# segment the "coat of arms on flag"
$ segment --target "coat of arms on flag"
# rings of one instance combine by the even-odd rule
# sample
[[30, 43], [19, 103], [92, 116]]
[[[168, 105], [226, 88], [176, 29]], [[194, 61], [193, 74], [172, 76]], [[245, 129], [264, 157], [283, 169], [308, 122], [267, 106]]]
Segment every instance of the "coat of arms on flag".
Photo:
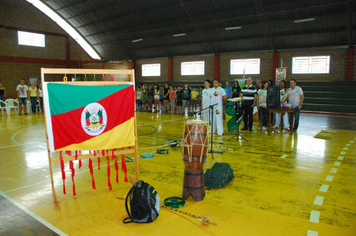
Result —
[[84, 130], [88, 135], [95, 136], [101, 134], [105, 129], [105, 128], [107, 121], [107, 115], [105, 110], [103, 106], [102, 106], [98, 103], [92, 103], [88, 105], [87, 105], [84, 109], [81, 116], [81, 123]]

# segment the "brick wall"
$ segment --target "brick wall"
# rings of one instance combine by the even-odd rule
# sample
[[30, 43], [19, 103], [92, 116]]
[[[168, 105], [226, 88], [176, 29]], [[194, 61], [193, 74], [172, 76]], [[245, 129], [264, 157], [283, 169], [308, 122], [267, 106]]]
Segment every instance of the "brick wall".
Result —
[[272, 67], [273, 63], [273, 53], [271, 52], [258, 52], [256, 53], [241, 53], [221, 54], [220, 56], [219, 65], [220, 69], [219, 74], [221, 81], [227, 81], [225, 80], [233, 81], [236, 79], [242, 79], [244, 75], [230, 75], [230, 60], [233, 59], [243, 59], [256, 58], [260, 58], [260, 74], [258, 75], [251, 75], [247, 74], [246, 73], [245, 78], [251, 77], [254, 80], [267, 80], [272, 79], [273, 75]]
[[[202, 81], [202, 83], [205, 79], [209, 79], [213, 80], [214, 78], [214, 55], [203, 55], [199, 56], [179, 57], [173, 58], [173, 81]], [[205, 61], [205, 74], [201, 76], [182, 76], [181, 73], [181, 63], [184, 62], [188, 62], [191, 61]]]
[[[278, 63], [281, 67], [281, 60], [283, 60], [283, 66], [287, 68], [287, 80], [293, 78], [299, 81], [346, 81], [346, 75], [347, 49], [314, 49], [312, 50], [298, 50], [280, 51]], [[173, 81], [201, 81], [214, 78], [214, 58], [213, 54], [208, 56], [182, 57], [173, 58]], [[219, 79], [223, 82], [227, 80], [232, 81], [236, 79], [241, 79], [243, 75], [230, 75], [230, 59], [259, 58], [261, 59], [260, 70], [260, 75], [246, 75], [245, 77], [251, 77], [255, 80], [266, 80], [273, 79], [273, 52], [255, 52], [253, 53], [237, 53], [223, 54], [219, 55]], [[318, 55], [330, 55], [331, 64], [329, 74], [301, 75], [291, 75], [292, 57], [297, 56], [316, 56]], [[136, 65], [137, 81], [148, 81], [152, 82], [157, 81], [168, 81], [168, 76], [165, 75], [168, 71], [168, 59], [148, 59], [144, 60], [137, 60]], [[194, 61], [197, 60], [205, 60], [205, 76], [180, 76], [180, 66], [182, 61]], [[141, 73], [141, 66], [145, 63], [161, 63], [162, 76], [158, 77], [154, 77], [142, 78]], [[354, 67], [353, 80], [356, 81], [356, 52], [354, 58]]]
[[[118, 69], [120, 70], [133, 69], [133, 62], [124, 60], [125, 61], [120, 62], [98, 63], [93, 63], [85, 64], [84, 63], [83, 68], [97, 69]], [[114, 81], [129, 81], [129, 75], [113, 75], [114, 77]], [[95, 75], [87, 75], [88, 79], [88, 81], [92, 81], [94, 76]], [[110, 76], [112, 75], [106, 75], [104, 76], [106, 81], [110, 81]], [[102, 75], [96, 75], [97, 80], [100, 81], [102, 80]]]
[[[46, 34], [45, 38], [46, 47], [43, 48], [18, 45], [17, 30], [9, 29], [3, 27], [0, 31], [0, 40], [1, 44], [0, 53], [0, 80], [6, 89], [9, 98], [16, 98], [16, 87], [22, 77], [28, 80], [29, 77], [36, 77], [40, 78], [40, 67], [55, 68], [63, 68], [67, 67], [66, 56], [66, 46], [67, 42], [66, 33], [56, 24], [48, 19], [48, 17], [35, 8], [30, 4], [25, 1], [19, 0], [6, 1], [6, 11], [1, 11], [0, 24], [9, 27], [15, 27], [25, 29], [25, 31], [39, 31], [48, 32], [51, 34]], [[72, 67], [80, 67], [83, 62], [91, 59], [86, 53], [75, 41], [70, 38], [70, 58]], [[45, 79], [49, 81], [58, 80], [62, 80], [63, 75], [47, 75]], [[52, 35], [53, 33], [58, 35]]]
[[[298, 81], [346, 81], [346, 73], [347, 53], [347, 49], [326, 49], [322, 50], [322, 49], [318, 50], [312, 49], [314, 50], [299, 50], [285, 51], [279, 52], [279, 66], [281, 66], [281, 59], [283, 59], [283, 66], [287, 68], [287, 80], [294, 78]], [[291, 72], [292, 61], [292, 57], [301, 56], [319, 56], [322, 55], [330, 55], [330, 73], [328, 74], [299, 75], [293, 74]]]
[[[159, 59], [148, 59], [136, 60], [135, 63], [136, 80], [142, 82], [164, 81], [168, 81], [168, 58], [161, 58]], [[155, 63], [160, 63], [161, 65], [161, 76], [154, 76], [146, 77], [142, 77], [142, 65], [145, 64], [153, 64]]]

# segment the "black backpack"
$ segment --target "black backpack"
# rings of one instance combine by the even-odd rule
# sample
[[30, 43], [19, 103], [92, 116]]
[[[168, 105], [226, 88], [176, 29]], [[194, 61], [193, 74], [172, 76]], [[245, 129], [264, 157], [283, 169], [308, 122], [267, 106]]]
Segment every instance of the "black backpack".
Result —
[[[125, 204], [126, 210], [129, 216], [123, 220], [123, 223], [129, 223], [133, 222], [140, 223], [148, 223], [154, 221], [158, 217], [160, 209], [160, 199], [156, 190], [150, 185], [140, 180], [134, 184], [127, 194]], [[130, 211], [128, 206], [128, 202], [130, 202]]]
[[234, 179], [234, 176], [233, 171], [228, 163], [215, 163], [212, 168], [207, 170], [204, 175], [204, 180], [205, 184], [209, 189], [214, 188], [221, 188], [227, 185], [230, 181]]

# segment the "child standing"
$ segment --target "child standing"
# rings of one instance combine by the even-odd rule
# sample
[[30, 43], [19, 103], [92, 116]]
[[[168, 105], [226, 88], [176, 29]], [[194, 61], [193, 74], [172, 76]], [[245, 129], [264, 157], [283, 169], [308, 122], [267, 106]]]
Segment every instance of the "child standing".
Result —
[[182, 87], [180, 86], [178, 86], [178, 91], [176, 92], [176, 96], [175, 96], [177, 103], [177, 114], [179, 114], [183, 113], [182, 108], [183, 102], [182, 104], [183, 98], [183, 94]]

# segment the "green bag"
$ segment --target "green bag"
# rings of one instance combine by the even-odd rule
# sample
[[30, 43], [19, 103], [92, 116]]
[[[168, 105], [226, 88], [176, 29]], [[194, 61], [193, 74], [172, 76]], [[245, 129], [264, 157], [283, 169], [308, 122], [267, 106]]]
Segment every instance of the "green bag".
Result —
[[228, 163], [217, 163], [219, 162], [215, 163], [211, 169], [207, 169], [207, 170], [204, 175], [204, 178], [205, 186], [209, 188], [209, 189], [214, 188], [221, 188], [227, 185], [230, 181], [234, 179], [234, 176], [233, 171]]

